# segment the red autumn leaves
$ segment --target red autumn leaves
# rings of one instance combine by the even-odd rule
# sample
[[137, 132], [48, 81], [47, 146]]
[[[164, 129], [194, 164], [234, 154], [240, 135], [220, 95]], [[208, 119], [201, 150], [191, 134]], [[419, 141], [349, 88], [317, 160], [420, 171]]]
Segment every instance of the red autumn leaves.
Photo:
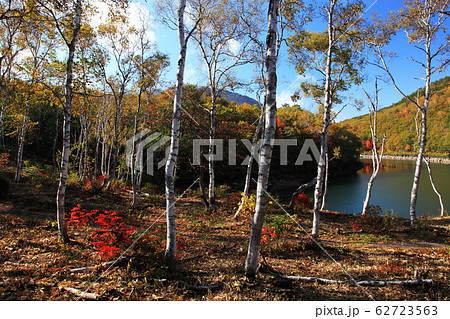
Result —
[[78, 204], [70, 211], [70, 218], [67, 222], [68, 226], [73, 224], [77, 229], [83, 226], [87, 226], [90, 222], [99, 228], [91, 232], [90, 240], [91, 240], [98, 251], [98, 255], [103, 259], [108, 259], [117, 256], [121, 246], [125, 243], [131, 243], [132, 241], [130, 237], [135, 228], [127, 226], [122, 217], [118, 216], [116, 211], [105, 211], [101, 213], [97, 210], [87, 211]]

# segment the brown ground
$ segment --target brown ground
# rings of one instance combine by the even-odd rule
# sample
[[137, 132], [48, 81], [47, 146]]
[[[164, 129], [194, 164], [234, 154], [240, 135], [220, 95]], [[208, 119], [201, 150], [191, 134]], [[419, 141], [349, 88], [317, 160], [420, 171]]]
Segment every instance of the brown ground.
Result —
[[[285, 275], [311, 276], [329, 279], [350, 280], [343, 270], [319, 248], [309, 240], [306, 234], [280, 208], [273, 208], [266, 220], [269, 229], [273, 228], [277, 235], [262, 245], [262, 254], [266, 261], [255, 281], [248, 281], [243, 274], [250, 227], [249, 216], [245, 214], [237, 220], [232, 219], [233, 211], [227, 208], [226, 197], [219, 200], [219, 211], [208, 214], [196, 196], [190, 195], [177, 203], [177, 229], [179, 240], [184, 246], [179, 250], [175, 272], [169, 272], [163, 261], [163, 241], [155, 244], [150, 241], [157, 234], [156, 230], [165, 231], [164, 196], [156, 194], [140, 198], [139, 208], [129, 210], [130, 194], [122, 190], [109, 190], [93, 196], [88, 189], [74, 183], [68, 188], [68, 210], [80, 203], [85, 209], [117, 210], [127, 223], [136, 228], [134, 239], [156, 220], [156, 223], [128, 254], [130, 261], [105, 273], [105, 267], [88, 237], [92, 226], [68, 230], [75, 243], [67, 246], [59, 242], [55, 221], [55, 180], [32, 180], [33, 172], [29, 172], [20, 184], [12, 184], [8, 197], [0, 201], [0, 300], [76, 300], [78, 297], [62, 288], [71, 287], [99, 294], [105, 300], [366, 300], [371, 298], [358, 287], [345, 284], [321, 284], [314, 282], [281, 282], [275, 279], [275, 271]], [[433, 284], [412, 287], [394, 286], [364, 288], [375, 300], [448, 300], [450, 295], [450, 265], [449, 250], [450, 219], [422, 219], [414, 230], [409, 228], [407, 220], [397, 218], [357, 217], [324, 211], [321, 216], [321, 245], [355, 280], [405, 280], [414, 278], [414, 270], [428, 270], [428, 278], [433, 279]], [[289, 212], [298, 224], [308, 230], [311, 224], [311, 213], [295, 210]], [[67, 270], [88, 266], [99, 266], [94, 270], [84, 273], [68, 274]], [[356, 224], [363, 232], [352, 232], [352, 225]], [[199, 287], [208, 285], [210, 289]]]

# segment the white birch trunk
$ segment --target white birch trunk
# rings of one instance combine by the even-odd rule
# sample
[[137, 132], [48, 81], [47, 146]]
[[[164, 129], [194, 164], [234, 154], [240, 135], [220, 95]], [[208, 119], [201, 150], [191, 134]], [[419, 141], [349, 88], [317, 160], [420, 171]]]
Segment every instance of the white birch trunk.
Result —
[[382, 142], [381, 148], [381, 152], [379, 155], [378, 153], [375, 142], [373, 142], [372, 157], [372, 168], [373, 166], [372, 174], [368, 182], [367, 190], [365, 199], [363, 203], [363, 207], [362, 214], [364, 215], [366, 212], [369, 205], [373, 183], [380, 169], [383, 155], [386, 137], [387, 136], [384, 136]]
[[249, 161], [247, 167], [246, 176], [243, 195], [241, 204], [240, 205], [233, 218], [237, 218], [237, 217], [244, 206], [245, 206], [246, 198], [248, 195], [250, 190], [251, 178], [252, 169], [253, 163], [254, 158], [253, 157], [254, 151], [255, 153], [256, 144], [258, 141], [260, 130], [262, 126], [265, 110], [264, 105], [261, 109], [261, 114], [259, 119], [257, 125], [252, 143], [252, 144]]
[[[23, 121], [22, 128], [20, 133], [18, 147], [17, 164], [15, 177], [14, 181], [16, 182], [20, 182], [23, 159], [23, 151], [25, 140], [26, 133], [27, 129], [28, 118], [30, 106], [30, 96], [28, 95], [27, 99], [26, 108]], [[33, 82], [31, 85], [33, 86]]]
[[422, 166], [426, 144], [427, 134], [427, 113], [430, 97], [431, 65], [431, 54], [430, 50], [431, 44], [431, 39], [429, 35], [427, 35], [426, 47], [425, 48], [427, 62], [426, 67], [426, 82], [425, 89], [424, 104], [421, 110], [422, 117], [421, 122], [421, 130], [419, 142], [419, 150], [417, 158], [416, 165], [411, 193], [410, 208], [410, 215], [411, 225], [414, 225], [416, 218], [416, 207], [420, 177], [421, 170]]
[[270, 0], [268, 14], [268, 29], [266, 49], [267, 88], [265, 94], [266, 110], [264, 135], [260, 155], [260, 163], [258, 172], [257, 193], [255, 211], [253, 218], [247, 256], [245, 266], [245, 270], [247, 278], [255, 278], [258, 268], [261, 236], [262, 228], [266, 211], [267, 193], [267, 188], [269, 176], [269, 171], [273, 147], [272, 142], [275, 135], [276, 123], [276, 115], [277, 111], [276, 106], [277, 71], [276, 67], [277, 57], [277, 36], [278, 0]]
[[215, 211], [216, 207], [215, 206], [215, 191], [214, 193], [215, 182], [214, 159], [213, 161], [214, 147], [212, 143], [214, 139], [216, 126], [215, 122], [216, 104], [216, 98], [217, 100], [215, 89], [213, 88], [213, 84], [211, 84], [211, 96], [212, 100], [210, 114], [210, 132], [209, 137], [210, 141], [208, 161], [209, 179], [208, 195], [209, 207], [209, 211]]
[[312, 236], [318, 237], [319, 233], [319, 218], [320, 220], [319, 211], [321, 206], [321, 202], [326, 168], [326, 158], [328, 150], [328, 129], [330, 122], [330, 117], [332, 105], [331, 90], [331, 74], [332, 52], [334, 44], [334, 36], [333, 23], [334, 7], [337, 0], [330, 0], [330, 6], [328, 10], [328, 46], [326, 68], [325, 72], [326, 72], [325, 94], [324, 109], [323, 126], [320, 138], [321, 148], [320, 158], [317, 170], [317, 180], [314, 195], [313, 221], [312, 232]]
[[166, 211], [167, 231], [167, 239], [165, 253], [165, 258], [170, 267], [174, 267], [176, 251], [176, 233], [175, 210], [175, 199], [174, 176], [174, 171], [177, 160], [179, 148], [180, 119], [181, 113], [181, 102], [185, 64], [187, 44], [185, 36], [184, 17], [184, 13], [186, 5], [186, 0], [179, 0], [178, 15], [178, 34], [180, 50], [177, 73], [176, 86], [173, 109], [173, 117], [171, 135], [170, 151], [165, 170]]
[[[370, 104], [369, 111], [369, 117], [370, 127], [372, 139], [372, 174], [368, 182], [367, 190], [365, 199], [363, 203], [362, 215], [365, 214], [369, 205], [373, 183], [380, 169], [386, 140], [386, 135], [383, 136], [380, 155], [378, 152], [378, 125], [377, 121], [378, 109], [378, 79], [376, 79], [375, 84], [375, 101], [373, 101], [369, 94], [363, 89], [364, 92]], [[373, 112], [373, 121], [371, 115]]]
[[325, 175], [323, 191], [322, 199], [321, 204], [320, 210], [324, 210], [326, 197], [328, 184], [329, 170], [329, 163], [328, 152], [326, 153], [325, 166]]
[[136, 206], [137, 202], [137, 167], [139, 159], [137, 157], [135, 153], [135, 137], [137, 133], [138, 125], [138, 117], [140, 112], [142, 96], [142, 91], [140, 88], [138, 96], [138, 105], [134, 118], [134, 123], [132, 143], [131, 158], [131, 171], [132, 191], [133, 197], [131, 207], [133, 208]]
[[82, 0], [77, 0], [75, 6], [75, 12], [73, 36], [71, 41], [68, 45], [68, 54], [66, 70], [65, 99], [63, 133], [63, 144], [61, 164], [60, 179], [56, 197], [57, 209], [57, 219], [59, 234], [64, 242], [69, 242], [70, 240], [67, 232], [65, 218], [65, 204], [66, 186], [68, 174], [68, 169], [70, 149], [70, 138], [71, 116], [72, 99], [73, 65], [76, 45], [78, 40], [81, 25], [82, 5]]
[[430, 182], [433, 189], [435, 193], [438, 197], [440, 205], [440, 216], [443, 217], [444, 217], [445, 211], [444, 205], [443, 203], [442, 196], [438, 190], [437, 189], [433, 180], [430, 164], [428, 158], [424, 157], [424, 160], [426, 164], [428, 170]]
[[53, 141], [52, 150], [52, 159], [55, 170], [56, 172], [58, 169], [58, 165], [56, 157], [57, 156], [56, 153], [57, 144], [59, 133], [59, 108], [57, 105], [56, 110], [55, 131], [55, 136]]

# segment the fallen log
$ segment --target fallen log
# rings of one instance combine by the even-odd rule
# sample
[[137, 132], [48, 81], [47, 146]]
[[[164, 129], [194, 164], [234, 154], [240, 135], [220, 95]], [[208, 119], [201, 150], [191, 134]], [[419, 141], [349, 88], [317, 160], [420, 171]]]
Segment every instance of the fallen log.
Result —
[[70, 287], [64, 286], [60, 286], [59, 288], [67, 291], [74, 294], [83, 299], [90, 300], [99, 300], [101, 297], [101, 295], [94, 293], [92, 293], [84, 292], [78, 289]]
[[286, 276], [278, 276], [281, 278], [294, 281], [316, 282], [326, 284], [343, 284], [365, 286], [372, 286], [381, 287], [391, 285], [415, 286], [423, 284], [429, 285], [433, 284], [433, 279], [425, 279], [403, 280], [396, 280], [376, 281], [370, 280], [354, 282], [350, 281], [337, 280], [333, 280], [315, 277]]
[[117, 267], [126, 264], [130, 261], [130, 257], [125, 256], [116, 260], [111, 261], [95, 266], [77, 268], [69, 270], [66, 271], [67, 274], [70, 274], [84, 272], [96, 271], [101, 268]]

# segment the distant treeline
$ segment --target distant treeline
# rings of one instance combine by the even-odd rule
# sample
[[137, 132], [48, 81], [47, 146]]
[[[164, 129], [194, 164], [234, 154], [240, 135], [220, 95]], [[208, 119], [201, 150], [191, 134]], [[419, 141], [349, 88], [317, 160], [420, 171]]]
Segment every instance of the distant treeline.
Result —
[[[386, 134], [387, 138], [386, 147], [387, 152], [391, 154], [416, 154], [418, 149], [418, 140], [416, 130], [416, 117], [420, 128], [420, 114], [417, 116], [417, 107], [413, 105], [404, 98], [396, 103], [379, 111], [378, 118], [378, 124], [379, 136]], [[427, 154], [432, 155], [450, 157], [450, 77], [445, 77], [432, 83], [432, 96], [428, 112], [428, 125], [426, 150]], [[371, 138], [368, 115], [363, 115], [342, 122], [339, 124], [358, 136], [363, 143]], [[424, 89], [420, 89], [408, 96], [414, 100], [419, 99], [422, 103], [424, 96]]]

